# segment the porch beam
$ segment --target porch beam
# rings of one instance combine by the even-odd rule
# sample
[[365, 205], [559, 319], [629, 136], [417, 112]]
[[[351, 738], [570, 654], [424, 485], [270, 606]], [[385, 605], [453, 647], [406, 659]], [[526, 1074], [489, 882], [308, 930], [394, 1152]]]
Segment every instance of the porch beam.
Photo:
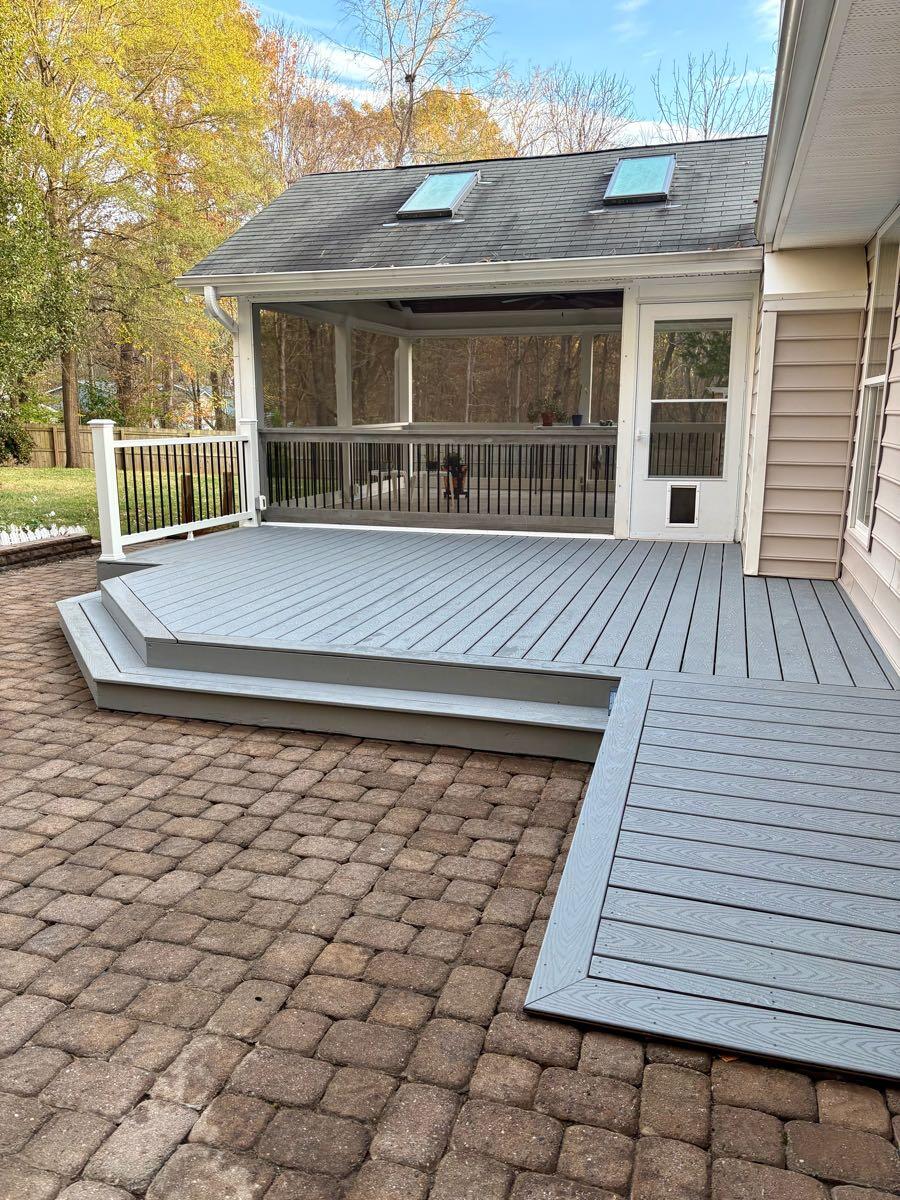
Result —
[[586, 423], [590, 423], [592, 406], [593, 366], [593, 334], [586, 332], [580, 336], [579, 377], [579, 400], [578, 411]]

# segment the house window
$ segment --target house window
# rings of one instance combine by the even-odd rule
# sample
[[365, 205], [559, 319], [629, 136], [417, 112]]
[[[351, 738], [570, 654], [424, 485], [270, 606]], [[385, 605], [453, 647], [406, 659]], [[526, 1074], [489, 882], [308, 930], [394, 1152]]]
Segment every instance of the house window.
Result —
[[900, 225], [899, 220], [879, 239], [870, 308], [862, 375], [851, 502], [851, 526], [864, 534], [869, 534], [873, 523], [875, 489], [884, 412], [891, 339], [896, 305], [898, 261], [898, 236]]

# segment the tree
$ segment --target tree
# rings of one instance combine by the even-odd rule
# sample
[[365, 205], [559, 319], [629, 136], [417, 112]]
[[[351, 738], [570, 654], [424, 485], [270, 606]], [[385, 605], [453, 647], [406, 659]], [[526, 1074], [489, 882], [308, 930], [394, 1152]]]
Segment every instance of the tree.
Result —
[[506, 157], [514, 154], [514, 146], [506, 137], [498, 122], [482, 99], [469, 90], [454, 92], [435, 89], [425, 96], [420, 106], [417, 121], [418, 157], [427, 162], [448, 162]]
[[310, 38], [281, 21], [264, 31], [263, 50], [269, 81], [266, 140], [281, 186], [285, 188], [306, 174], [392, 165], [394, 150], [393, 122], [388, 110], [373, 103], [356, 104], [338, 94], [332, 73]]
[[543, 128], [540, 138], [541, 153], [567, 153], [600, 150], [618, 143], [633, 114], [633, 88], [624, 77], [604, 71], [587, 74], [575, 70], [571, 64], [556, 64], [547, 70], [538, 72], [536, 82], [540, 105], [540, 118]]
[[700, 55], [689, 55], [683, 64], [673, 63], [668, 77], [664, 79], [661, 62], [651, 78], [660, 117], [661, 128], [670, 139], [677, 142], [753, 134], [765, 131], [771, 100], [771, 76], [750, 69], [747, 59], [739, 69], [726, 48], [721, 56], [711, 52]]
[[470, 6], [468, 0], [343, 0], [343, 9], [361, 42], [361, 48], [374, 59], [373, 85], [386, 95], [386, 104], [394, 129], [393, 166], [423, 160], [418, 145], [419, 122], [422, 106], [434, 91], [459, 91], [477, 76], [476, 60], [492, 26], [492, 19]]
[[18, 459], [28, 456], [29, 440], [22, 427], [25, 410], [32, 397], [31, 377], [57, 350], [78, 305], [68, 288], [59, 247], [42, 203], [40, 191], [26, 169], [26, 150], [31, 114], [20, 83], [26, 45], [21, 10], [1, 14], [8, 18], [0, 24], [0, 183], [0, 460], [8, 456]]

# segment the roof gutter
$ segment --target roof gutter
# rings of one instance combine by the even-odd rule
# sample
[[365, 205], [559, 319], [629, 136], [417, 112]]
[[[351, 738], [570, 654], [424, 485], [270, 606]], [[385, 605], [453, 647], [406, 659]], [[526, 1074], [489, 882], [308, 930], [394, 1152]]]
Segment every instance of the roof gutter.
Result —
[[238, 324], [220, 304], [215, 286], [207, 284], [203, 287], [204, 307], [207, 314], [223, 326], [233, 337], [238, 335]]
[[837, 8], [847, 8], [840, 0], [784, 0], [781, 17], [775, 87], [761, 185], [756, 227], [757, 238], [767, 246], [773, 244], [783, 223], [785, 206], [793, 192], [792, 182], [801, 158], [799, 153], [829, 34]]
[[322, 271], [239, 273], [180, 277], [175, 282], [191, 291], [231, 296], [278, 295], [299, 299], [377, 299], [474, 295], [565, 288], [573, 291], [594, 289], [600, 283], [622, 284], [641, 279], [655, 279], [703, 275], [759, 274], [763, 252], [761, 246], [720, 250], [563, 259], [447, 264], [411, 267], [356, 268]]

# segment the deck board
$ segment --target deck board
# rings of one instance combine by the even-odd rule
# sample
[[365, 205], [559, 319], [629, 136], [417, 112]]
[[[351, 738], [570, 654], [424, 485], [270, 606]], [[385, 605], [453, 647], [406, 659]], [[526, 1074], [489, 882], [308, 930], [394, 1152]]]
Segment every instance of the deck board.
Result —
[[[525, 1006], [532, 1011], [882, 1077], [896, 1076], [900, 1054], [900, 773], [886, 738], [900, 745], [900, 698], [892, 693], [871, 716], [871, 699], [848, 688], [829, 691], [827, 709], [849, 721], [879, 721], [878, 744], [863, 749], [853, 738], [814, 738], [819, 689], [797, 690], [784, 682], [761, 688], [715, 681], [701, 687], [648, 675], [649, 692], [638, 730], [631, 729], [631, 770], [620, 762], [608, 796], [601, 753], [591, 781]], [[565, 948], [568, 975], [555, 968], [561, 915], [586, 909], [593, 914], [593, 935]], [[783, 644], [796, 632], [815, 593], [775, 589]], [[835, 670], [837, 637], [808, 659], [822, 673]], [[592, 880], [577, 848], [585, 845], [602, 865]], [[606, 736], [616, 736], [617, 700]], [[676, 719], [681, 702], [690, 706], [684, 720]], [[795, 639], [793, 667], [803, 670]], [[726, 693], [725, 709], [714, 701], [718, 692]], [[631, 678], [624, 680], [619, 695], [627, 697]], [[743, 695], [750, 719], [741, 718]], [[610, 811], [619, 818], [611, 832]]]
[[734, 681], [797, 682], [890, 691], [899, 681], [835, 582], [744, 578], [738, 545], [622, 541], [594, 538], [323, 527], [265, 527], [215, 535], [159, 551], [149, 547], [136, 557], [160, 562], [156, 570], [130, 574], [128, 588], [182, 642], [195, 636], [243, 639], [278, 649], [327, 647], [410, 655], [440, 655], [458, 662], [514, 659], [536, 670], [582, 668], [596, 673], [647, 670]]

